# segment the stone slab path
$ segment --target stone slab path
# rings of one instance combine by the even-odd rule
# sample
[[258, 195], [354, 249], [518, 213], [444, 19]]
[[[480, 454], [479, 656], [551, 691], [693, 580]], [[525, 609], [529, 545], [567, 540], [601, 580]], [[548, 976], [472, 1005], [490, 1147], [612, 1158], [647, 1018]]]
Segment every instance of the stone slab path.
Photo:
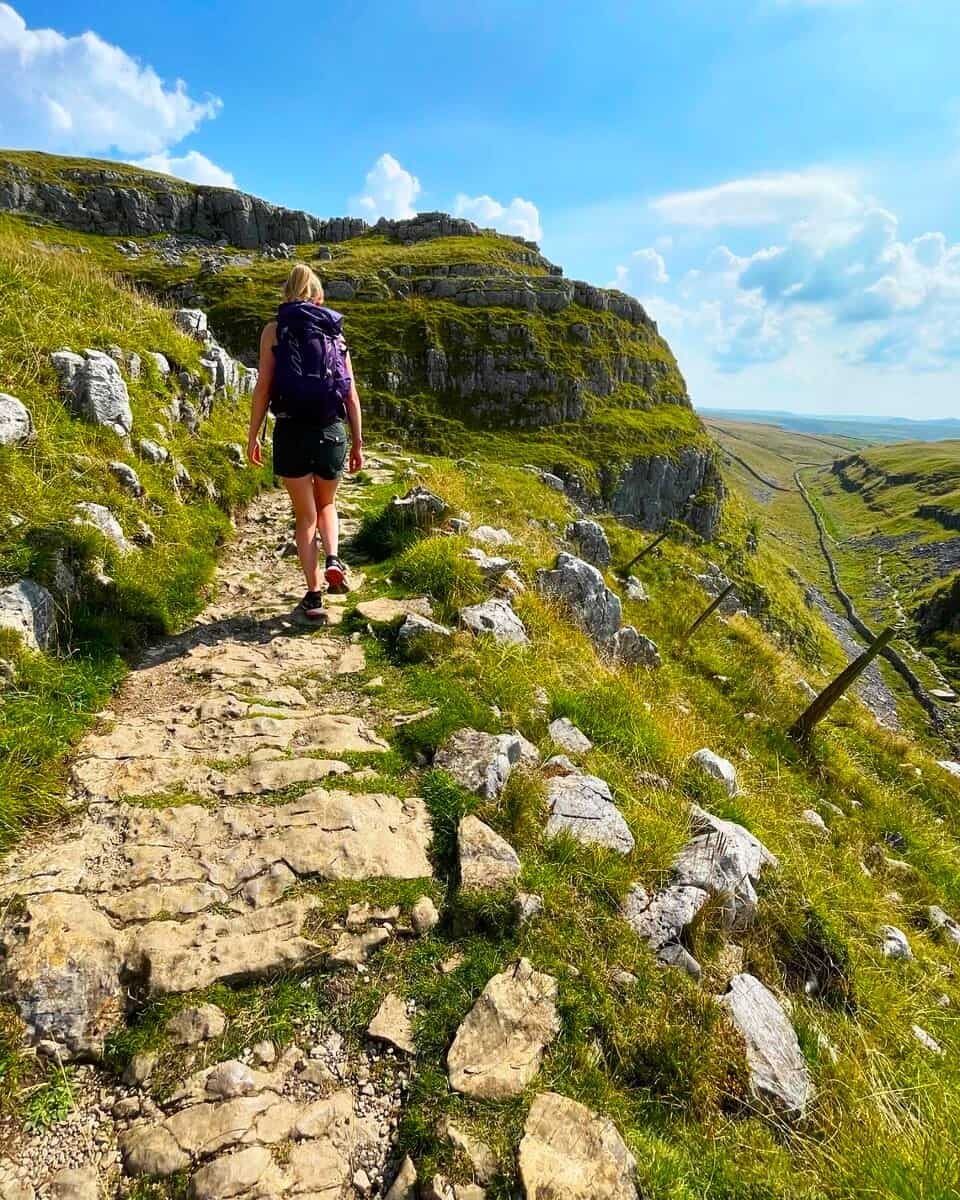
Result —
[[[312, 899], [299, 882], [429, 877], [431, 829], [423, 800], [343, 788], [365, 772], [343, 756], [381, 754], [389, 747], [375, 730], [394, 715], [350, 683], [366, 667], [362, 644], [340, 629], [346, 597], [328, 597], [329, 621], [319, 628], [303, 626], [292, 614], [304, 586], [291, 546], [288, 500], [270, 491], [246, 512], [221, 560], [212, 601], [185, 633], [165, 639], [148, 651], [77, 751], [72, 770], [74, 817], [67, 825], [17, 849], [0, 867], [1, 965], [3, 991], [18, 1007], [32, 1041], [51, 1058], [98, 1060], [108, 1036], [141, 999], [267, 976], [282, 969], [323, 966], [328, 956], [307, 932]], [[134, 1120], [118, 1141], [128, 1171], [198, 1169], [192, 1191], [198, 1195], [351, 1195], [354, 1170], [375, 1165], [384, 1133], [351, 1087], [304, 1089], [296, 1063], [284, 1061], [271, 1076], [223, 1082], [194, 1081], [149, 1123]], [[343, 486], [341, 512], [345, 541], [356, 531], [358, 483]], [[46, 1188], [43, 1157], [23, 1148], [23, 1186]], [[285, 1170], [272, 1165], [267, 1145], [293, 1140]], [[376, 482], [394, 478], [394, 467], [384, 458], [366, 472]], [[0, 1195], [11, 1188], [9, 1159], [0, 1163]], [[223, 1163], [214, 1153], [240, 1148], [244, 1155]], [[83, 1154], [66, 1158], [66, 1166], [90, 1166]]]

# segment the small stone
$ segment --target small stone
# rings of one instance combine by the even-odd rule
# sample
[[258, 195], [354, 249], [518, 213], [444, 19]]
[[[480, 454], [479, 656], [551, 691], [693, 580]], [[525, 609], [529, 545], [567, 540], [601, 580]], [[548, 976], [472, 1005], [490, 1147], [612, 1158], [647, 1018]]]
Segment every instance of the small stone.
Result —
[[520, 959], [518, 963], [491, 979], [458, 1030], [447, 1056], [450, 1083], [455, 1090], [476, 1098], [501, 1099], [520, 1094], [537, 1073], [545, 1048], [558, 1035], [560, 1024], [556, 1007], [557, 985], [554, 977], [535, 971], [527, 959]]
[[97, 1169], [92, 1166], [77, 1168], [64, 1168], [56, 1172], [50, 1179], [47, 1185], [47, 1194], [50, 1200], [100, 1200], [100, 1181]]
[[397, 632], [397, 648], [404, 658], [412, 662], [418, 662], [441, 653], [451, 641], [453, 635], [452, 630], [426, 617], [411, 613], [406, 616]]
[[494, 598], [462, 609], [460, 613], [461, 625], [476, 635], [489, 635], [499, 645], [526, 645], [530, 643], [524, 624], [506, 601]]
[[645, 602], [649, 600], [649, 596], [642, 582], [637, 577], [630, 575], [626, 582], [626, 592], [629, 599], [638, 602]]
[[915, 1039], [926, 1049], [939, 1056], [943, 1056], [943, 1049], [937, 1041], [919, 1025], [913, 1024], [911, 1027], [911, 1031]]
[[8, 394], [0, 392], [0, 445], [18, 445], [28, 440], [33, 435], [33, 423], [30, 413], [20, 400]]
[[594, 565], [601, 568], [609, 566], [611, 559], [611, 551], [605, 531], [597, 522], [585, 519], [577, 521], [567, 526], [565, 533], [567, 540], [574, 543], [581, 558]]
[[564, 831], [580, 842], [605, 846], [622, 854], [628, 854], [634, 849], [635, 841], [623, 815], [615, 805], [608, 785], [604, 780], [589, 774], [552, 776], [547, 783], [547, 800], [550, 811], [546, 831], [548, 837], [554, 837]]
[[406, 1004], [396, 993], [388, 993], [367, 1029], [368, 1036], [376, 1040], [385, 1042], [403, 1052], [411, 1055], [416, 1053], [416, 1046], [413, 1036], [412, 1025], [406, 1008]]
[[705, 774], [721, 782], [728, 796], [733, 797], [737, 792], [737, 782], [736, 771], [732, 763], [716, 754], [707, 748], [703, 748], [692, 755], [689, 760], [690, 764]]
[[803, 820], [814, 828], [819, 832], [829, 835], [829, 828], [824, 821], [820, 814], [811, 809], [804, 809], [801, 814]]
[[415, 932], [419, 935], [426, 934], [436, 927], [440, 919], [439, 913], [432, 899], [425, 895], [418, 898], [411, 910], [411, 919]]
[[519, 1171], [526, 1200], [638, 1200], [635, 1161], [613, 1123], [577, 1102], [556, 1093], [546, 1092], [535, 1097], [526, 1121], [518, 1155]]
[[211, 1096], [223, 1099], [229, 1099], [254, 1093], [258, 1089], [256, 1079], [250, 1067], [243, 1062], [235, 1059], [225, 1061], [217, 1065], [206, 1078], [205, 1090]]
[[881, 950], [884, 957], [907, 960], [912, 959], [913, 955], [907, 937], [899, 928], [889, 925], [885, 925], [880, 928]]
[[945, 939], [960, 946], [960, 923], [950, 916], [939, 906], [931, 905], [927, 909], [929, 922], [934, 929], [939, 931]]
[[499, 547], [513, 545], [515, 541], [514, 537], [505, 529], [492, 527], [488, 525], [479, 525], [470, 535], [472, 541], [485, 545]]
[[448, 1121], [445, 1128], [446, 1136], [457, 1150], [464, 1154], [469, 1161], [474, 1171], [476, 1180], [482, 1184], [490, 1183], [499, 1170], [499, 1163], [496, 1155], [488, 1144], [478, 1139]]
[[272, 1041], [264, 1040], [254, 1044], [252, 1048], [253, 1060], [262, 1066], [271, 1066], [276, 1060], [277, 1054], [276, 1049]]
[[662, 665], [662, 660], [657, 646], [652, 640], [638, 632], [634, 626], [628, 625], [619, 629], [606, 644], [608, 650], [615, 662], [641, 666], [651, 669], [659, 669]]
[[434, 766], [449, 773], [458, 784], [486, 799], [493, 799], [498, 796], [512, 771], [523, 762], [532, 763], [539, 761], [539, 754], [535, 747], [518, 733], [494, 735], [471, 729], [463, 729], [452, 734], [434, 757]]
[[135, 470], [127, 464], [121, 461], [111, 461], [108, 465], [111, 472], [125, 490], [135, 497], [142, 496], [144, 491], [143, 487]]
[[352, 1182], [355, 1189], [363, 1196], [369, 1195], [372, 1189], [370, 1178], [362, 1168], [358, 1168], [354, 1173]]
[[123, 1073], [122, 1080], [127, 1086], [136, 1087], [142, 1087], [148, 1080], [154, 1071], [159, 1057], [157, 1051], [145, 1051], [134, 1055], [129, 1062]]
[[790, 1118], [802, 1117], [814, 1095], [813, 1085], [795, 1033], [781, 1005], [774, 996], [759, 980], [748, 974], [739, 974], [731, 979], [726, 993], [717, 1000], [726, 1009], [745, 1041], [751, 1088], [756, 1096], [772, 1104], [777, 1111]]
[[538, 894], [520, 891], [517, 895], [514, 902], [514, 906], [518, 922], [522, 926], [533, 920], [543, 912], [544, 908], [543, 897]]
[[227, 1018], [220, 1008], [210, 1004], [184, 1008], [168, 1020], [164, 1028], [168, 1036], [178, 1045], [192, 1045], [219, 1037], [226, 1031]]

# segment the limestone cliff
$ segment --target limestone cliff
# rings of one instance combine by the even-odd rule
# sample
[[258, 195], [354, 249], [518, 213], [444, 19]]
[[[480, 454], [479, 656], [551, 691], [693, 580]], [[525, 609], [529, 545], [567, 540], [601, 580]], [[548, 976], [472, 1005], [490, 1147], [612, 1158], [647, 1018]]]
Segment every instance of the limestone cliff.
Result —
[[532, 463], [561, 477], [585, 508], [607, 508], [644, 529], [656, 530], [672, 519], [682, 519], [704, 537], [714, 536], [723, 488], [675, 358], [641, 303], [624, 293], [569, 279], [535, 245], [439, 212], [371, 225], [356, 217], [319, 218], [228, 189], [203, 187], [121, 164], [8, 152], [0, 154], [0, 208], [19, 215], [56, 246], [56, 226], [105, 263], [173, 303], [208, 310], [212, 330], [231, 352], [253, 366], [261, 327], [272, 316], [287, 257], [311, 260], [324, 280], [327, 299], [346, 313], [351, 346], [367, 409], [385, 434], [431, 450]]

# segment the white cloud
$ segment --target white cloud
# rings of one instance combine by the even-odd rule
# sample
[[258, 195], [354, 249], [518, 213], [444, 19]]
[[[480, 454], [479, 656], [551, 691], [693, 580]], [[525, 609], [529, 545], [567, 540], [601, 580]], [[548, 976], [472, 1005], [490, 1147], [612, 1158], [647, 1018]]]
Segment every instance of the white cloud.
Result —
[[828, 171], [813, 170], [805, 172], [791, 172], [750, 177], [703, 189], [669, 194], [652, 201], [650, 207], [657, 216], [673, 224], [708, 229], [722, 227], [751, 227], [830, 215], [832, 219], [857, 212], [861, 203], [853, 190], [854, 182], [850, 176]]
[[[901, 235], [898, 217], [854, 185], [852, 178], [809, 171], [735, 180], [711, 188], [663, 197], [653, 203], [653, 210], [672, 225], [700, 231], [683, 235], [701, 247], [701, 254], [670, 288], [649, 300], [643, 292], [644, 276], [632, 266], [618, 268], [618, 284], [640, 296], [655, 317], [692, 337], [722, 371], [731, 372], [788, 358], [814, 343], [843, 363], [931, 372], [955, 367], [960, 358], [960, 243], [952, 245], [944, 234], [934, 230], [908, 240]], [[710, 245], [710, 230], [735, 226], [738, 252], [721, 243]], [[664, 287], [649, 249], [636, 253], [646, 266], [646, 285]]]
[[193, 131], [203, 120], [217, 116], [222, 102], [213, 96], [194, 100], [182, 79], [166, 84], [149, 65], [145, 65], [91, 31], [69, 38], [52, 29], [31, 29], [13, 8], [0, 2], [0, 144], [82, 154], [115, 152], [130, 155], [158, 155]]
[[358, 205], [372, 217], [398, 219], [410, 218], [416, 215], [414, 203], [422, 189], [418, 179], [408, 171], [390, 153], [384, 153], [377, 160], [365, 177], [365, 193], [352, 202]]
[[657, 249], [648, 246], [632, 253], [629, 264], [621, 264], [616, 267], [616, 277], [608, 286], [632, 292], [636, 292], [646, 286], [667, 284], [669, 277], [664, 259]]
[[454, 214], [471, 220], [482, 226], [490, 226], [502, 232], [539, 242], [542, 238], [539, 210], [533, 202], [517, 196], [505, 206], [488, 195], [471, 197], [461, 193], [456, 196]]
[[167, 153], [155, 154], [136, 161], [132, 164], [199, 184], [229, 188], [236, 188], [236, 183], [232, 174], [225, 170], [197, 151], [190, 151], [180, 156], [172, 156]]

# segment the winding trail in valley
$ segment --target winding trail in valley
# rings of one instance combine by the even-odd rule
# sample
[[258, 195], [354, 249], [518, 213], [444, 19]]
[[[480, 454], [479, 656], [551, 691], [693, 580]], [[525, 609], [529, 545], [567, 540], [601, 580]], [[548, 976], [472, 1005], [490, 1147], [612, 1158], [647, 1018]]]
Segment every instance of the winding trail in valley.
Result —
[[[817, 529], [819, 546], [827, 565], [833, 589], [844, 608], [848, 620], [859, 635], [869, 643], [876, 639], [876, 635], [861, 618], [850, 596], [842, 586], [837, 566], [828, 544], [828, 536], [822, 516], [810, 496], [801, 477], [801, 471], [805, 468], [819, 466], [811, 463], [798, 463], [794, 473], [794, 480], [805, 504], [812, 516]], [[955, 752], [960, 746], [955, 735], [939, 706], [926, 690], [921, 681], [897, 650], [888, 645], [882, 652], [883, 656], [905, 681], [916, 699], [928, 716], [936, 732]]]

